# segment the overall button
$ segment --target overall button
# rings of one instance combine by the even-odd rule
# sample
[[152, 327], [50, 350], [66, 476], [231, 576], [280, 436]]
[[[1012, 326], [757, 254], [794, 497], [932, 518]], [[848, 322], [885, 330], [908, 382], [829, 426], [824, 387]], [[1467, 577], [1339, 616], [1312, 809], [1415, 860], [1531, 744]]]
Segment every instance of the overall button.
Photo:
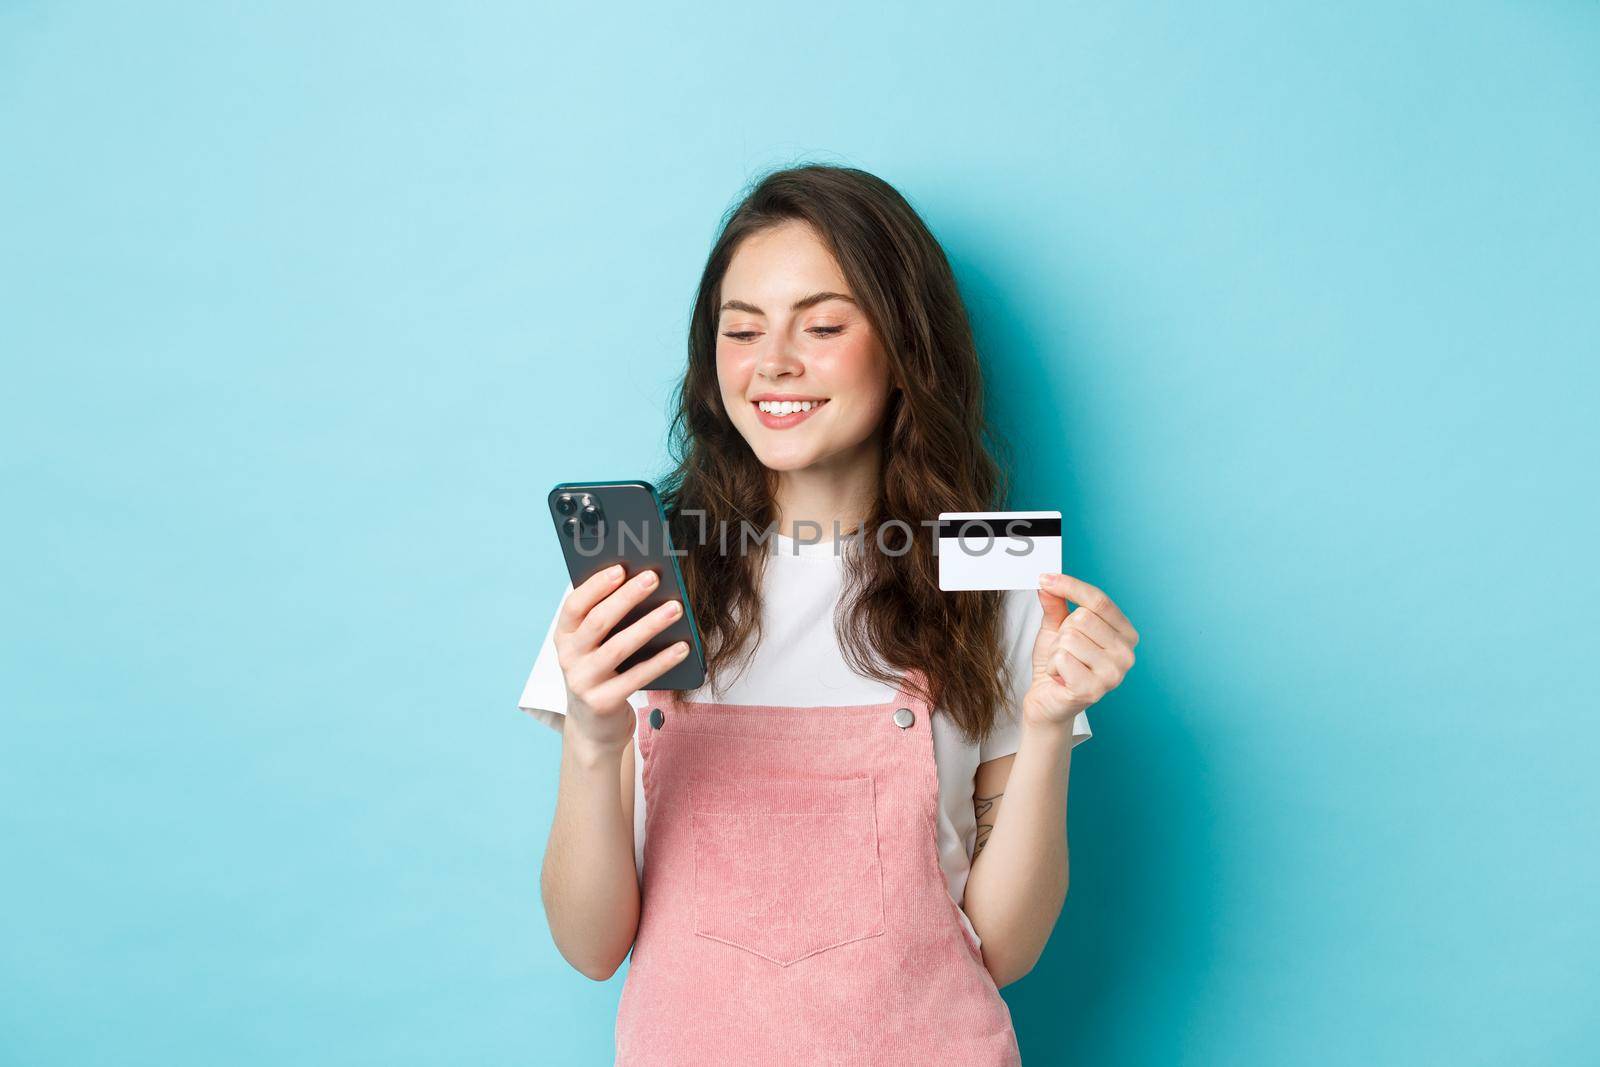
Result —
[[908, 708], [901, 707], [894, 712], [893, 719], [894, 723], [899, 727], [903, 729], [909, 728], [914, 722], [914, 713]]
[[662, 728], [664, 717], [662, 710], [658, 707], [651, 710], [649, 720], [651, 727], [658, 730]]

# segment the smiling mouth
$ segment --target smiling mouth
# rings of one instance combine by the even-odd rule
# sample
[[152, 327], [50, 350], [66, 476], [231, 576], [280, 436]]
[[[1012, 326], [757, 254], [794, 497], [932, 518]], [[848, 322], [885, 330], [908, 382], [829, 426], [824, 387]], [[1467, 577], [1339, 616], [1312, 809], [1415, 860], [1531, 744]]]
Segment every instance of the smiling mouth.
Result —
[[827, 399], [811, 401], [758, 401], [752, 403], [757, 411], [759, 421], [766, 427], [774, 429], [787, 429], [798, 425], [810, 417], [821, 407], [827, 403]]

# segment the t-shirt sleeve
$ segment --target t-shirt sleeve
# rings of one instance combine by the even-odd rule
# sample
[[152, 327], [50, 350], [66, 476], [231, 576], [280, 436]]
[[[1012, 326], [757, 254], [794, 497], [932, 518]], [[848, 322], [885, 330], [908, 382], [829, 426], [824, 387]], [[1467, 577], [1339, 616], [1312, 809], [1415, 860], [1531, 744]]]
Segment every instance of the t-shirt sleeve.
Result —
[[[999, 711], [992, 732], [979, 746], [979, 763], [1014, 754], [1020, 746], [1020, 717], [1023, 700], [1032, 680], [1032, 649], [1043, 620], [1043, 608], [1033, 590], [1009, 590], [1004, 604], [1006, 619], [1003, 639], [1011, 670], [1011, 697]], [[1092, 736], [1087, 712], [1079, 712], [1073, 723], [1073, 747]]]
[[519, 700], [519, 707], [560, 733], [566, 706], [566, 685], [557, 657], [554, 641], [554, 634], [561, 604], [573, 587], [570, 580], [555, 605], [541, 646]]

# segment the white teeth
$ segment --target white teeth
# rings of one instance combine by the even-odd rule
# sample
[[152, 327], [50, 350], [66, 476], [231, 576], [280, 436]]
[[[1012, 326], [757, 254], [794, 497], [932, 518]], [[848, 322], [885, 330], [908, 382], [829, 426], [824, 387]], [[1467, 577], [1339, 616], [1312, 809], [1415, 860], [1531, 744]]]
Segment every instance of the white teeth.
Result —
[[780, 416], [810, 410], [821, 402], [803, 401], [758, 401], [758, 408], [763, 412]]

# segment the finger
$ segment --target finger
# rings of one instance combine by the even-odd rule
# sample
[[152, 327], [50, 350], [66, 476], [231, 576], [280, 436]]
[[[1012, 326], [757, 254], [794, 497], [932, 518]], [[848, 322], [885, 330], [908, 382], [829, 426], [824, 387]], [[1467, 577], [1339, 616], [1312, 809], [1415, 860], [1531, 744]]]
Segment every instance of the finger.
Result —
[[659, 677], [688, 654], [689, 642], [679, 641], [597, 687], [598, 699], [606, 706], [614, 702], [626, 701], [628, 697]]
[[659, 578], [654, 570], [645, 569], [632, 576], [591, 610], [575, 634], [584, 649], [590, 649], [599, 645], [616, 626], [656, 588]]
[[1043, 617], [1042, 630], [1051, 633], [1056, 633], [1069, 613], [1065, 600], [1041, 588], [1038, 592], [1043, 611]]
[[1090, 610], [1104, 619], [1115, 628], [1125, 634], [1131, 643], [1137, 643], [1137, 632], [1130, 621], [1102, 590], [1082, 580], [1066, 574], [1053, 574], [1047, 579], [1041, 580], [1050, 591]]
[[1103, 648], [1109, 649], [1127, 644], [1127, 639], [1102, 618], [1085, 607], [1081, 606], [1071, 612], [1066, 621], [1066, 627], [1080, 630], [1098, 645]]
[[1104, 621], [1085, 608], [1079, 606], [1071, 611], [1064, 623], [1061, 632], [1063, 636], [1070, 631], [1082, 634], [1097, 647], [1104, 648], [1107, 641], [1115, 641], [1107, 634], [1115, 635], [1116, 631], [1111, 629]]
[[1097, 688], [1099, 681], [1090, 667], [1076, 658], [1068, 651], [1063, 649], [1052, 654], [1049, 660], [1050, 671], [1065, 688], [1077, 694], [1088, 695]]
[[624, 568], [619, 564], [596, 573], [572, 590], [564, 599], [558, 614], [557, 632], [563, 634], [575, 632], [588, 613], [618, 585], [624, 573]]
[[658, 606], [605, 641], [595, 652], [595, 660], [605, 671], [609, 672], [667, 627], [681, 614], [680, 601], [672, 600]]
[[1057, 647], [1070, 653], [1087, 666], [1111, 688], [1119, 683], [1122, 675], [1122, 670], [1111, 652], [1094, 643], [1080, 631], [1073, 628], [1063, 628]]

